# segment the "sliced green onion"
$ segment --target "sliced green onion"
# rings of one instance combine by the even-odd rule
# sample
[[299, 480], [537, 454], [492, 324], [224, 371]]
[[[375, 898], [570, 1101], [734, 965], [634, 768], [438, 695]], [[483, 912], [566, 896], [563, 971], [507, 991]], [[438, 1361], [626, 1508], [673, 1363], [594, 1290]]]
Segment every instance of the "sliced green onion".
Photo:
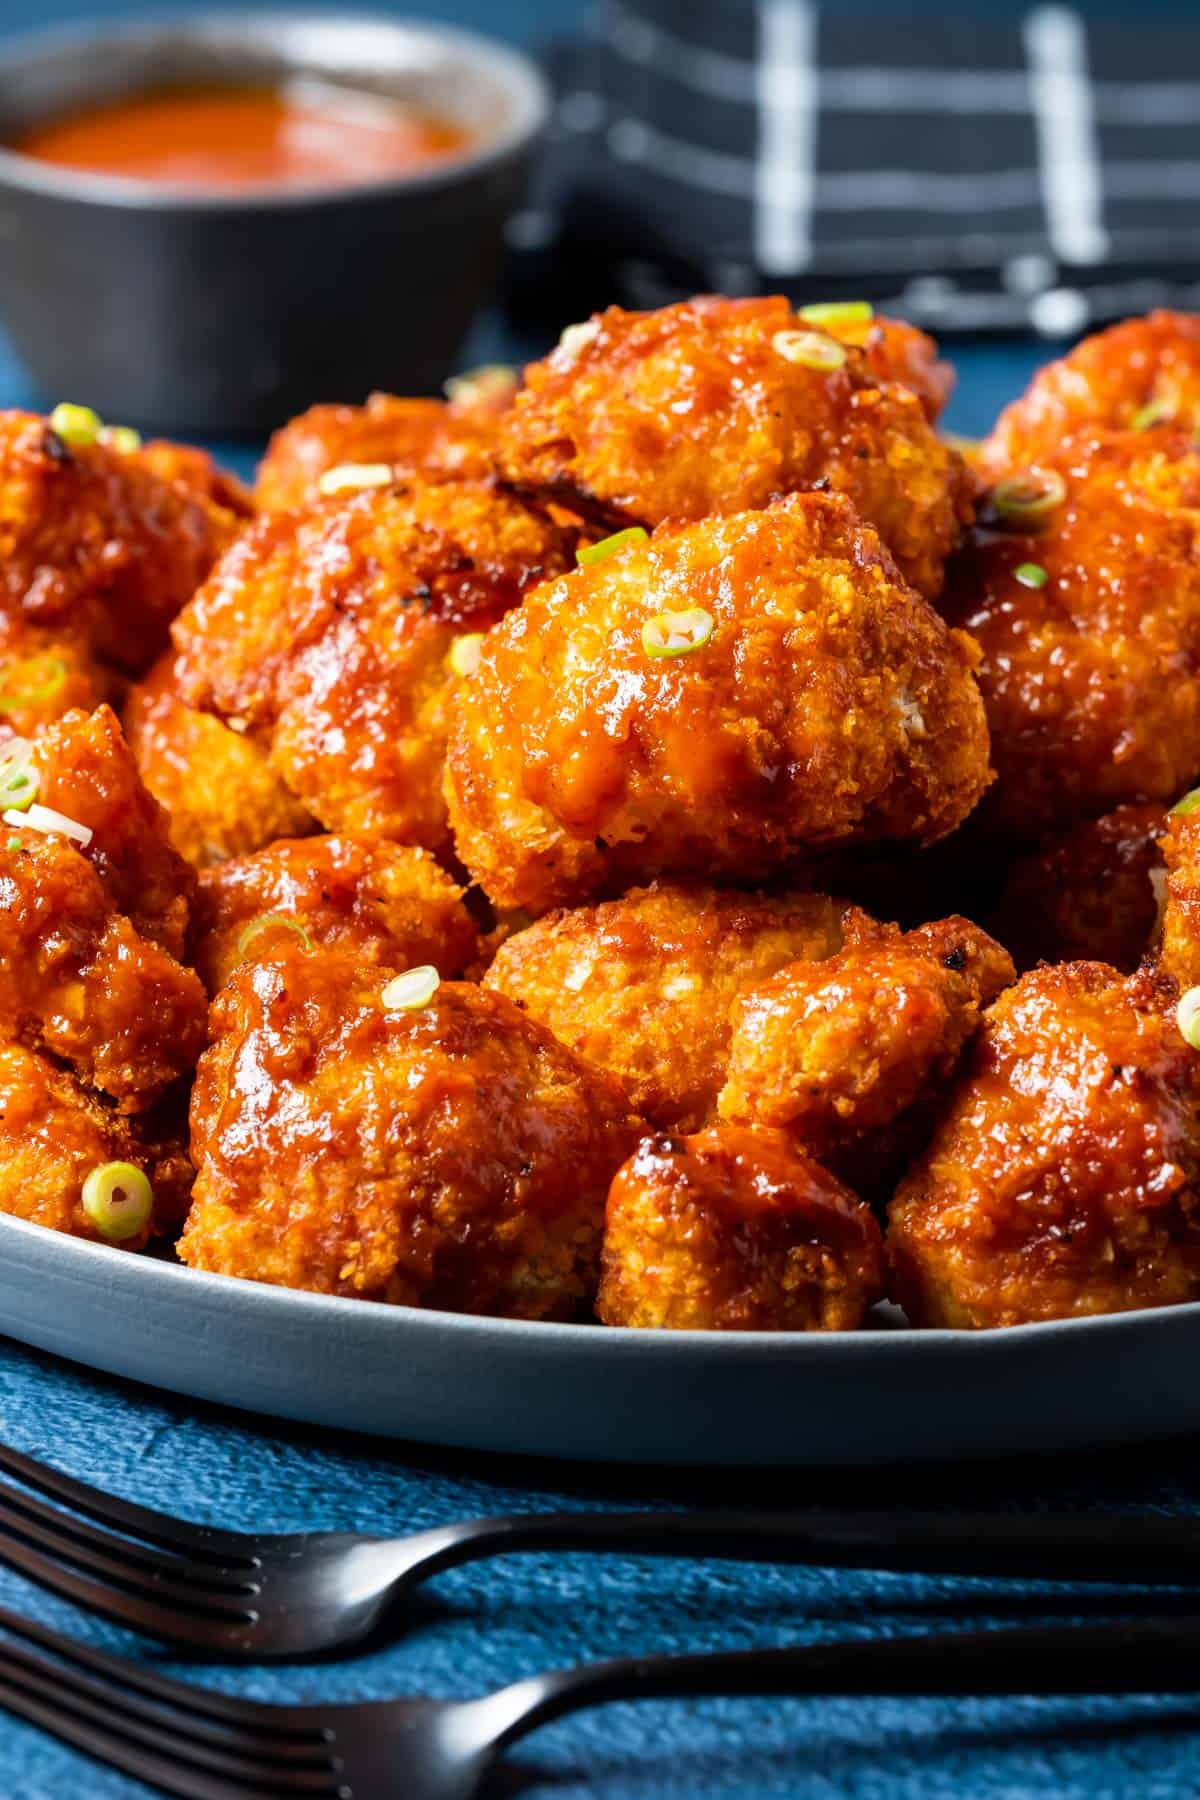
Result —
[[323, 473], [317, 483], [319, 493], [326, 498], [388, 486], [393, 480], [393, 471], [391, 465], [384, 463], [368, 464], [350, 464], [340, 465]]
[[21, 839], [16, 836], [12, 836], [7, 840], [6, 847], [7, 851], [15, 851], [21, 849]]
[[387, 1010], [417, 1011], [422, 1009], [430, 1002], [440, 986], [440, 975], [433, 965], [420, 965], [394, 977], [383, 989], [380, 996], [381, 1002]]
[[487, 364], [450, 378], [443, 385], [448, 400], [459, 406], [468, 406], [513, 393], [518, 385], [517, 370], [508, 364]]
[[1061, 475], [1055, 470], [1030, 470], [1001, 481], [992, 492], [993, 504], [1002, 517], [1015, 523], [1038, 524], [1059, 506], [1066, 497], [1066, 485]]
[[874, 306], [869, 302], [860, 300], [809, 304], [798, 309], [798, 317], [809, 323], [823, 327], [846, 323], [868, 322], [874, 318]]
[[463, 634], [455, 640], [449, 653], [448, 662], [453, 674], [462, 677], [467, 677], [474, 673], [479, 664], [481, 649], [485, 634], [481, 632]]
[[1200, 809], [1200, 788], [1196, 788], [1183, 795], [1169, 810], [1170, 814], [1176, 816], [1186, 816]]
[[772, 337], [772, 348], [788, 362], [821, 372], [832, 372], [847, 362], [847, 349], [838, 340], [819, 331], [792, 330], [781, 330]]
[[1143, 431], [1167, 420], [1172, 416], [1166, 403], [1160, 399], [1148, 401], [1131, 416], [1130, 427], [1135, 431]]
[[308, 933], [298, 920], [288, 915], [269, 914], [252, 921], [240, 934], [237, 944], [237, 955], [244, 957], [253, 941], [265, 931], [277, 927], [283, 928], [294, 934], [301, 942], [306, 951], [312, 951], [313, 943]]
[[68, 672], [66, 662], [58, 656], [49, 655], [28, 660], [22, 667], [43, 665], [46, 672], [41, 681], [35, 680], [10, 692], [4, 685], [0, 685], [0, 714], [13, 712], [53, 700], [65, 685]]
[[107, 447], [121, 454], [130, 454], [141, 449], [143, 441], [141, 435], [136, 429], [126, 426], [105, 426], [100, 433], [100, 441]]
[[29, 829], [48, 835], [62, 835], [75, 842], [82, 848], [87, 848], [94, 836], [93, 829], [56, 810], [37, 803], [28, 805], [24, 813], [12, 808], [1, 816], [4, 823]]
[[39, 783], [39, 773], [30, 766], [34, 746], [26, 739], [17, 739], [9, 744], [0, 757], [0, 807], [19, 812], [28, 807], [36, 796]]
[[562, 351], [570, 358], [574, 358], [598, 336], [600, 331], [599, 321], [595, 319], [569, 325], [562, 331], [558, 343], [558, 349]]
[[88, 407], [70, 403], [61, 403], [54, 408], [49, 419], [50, 427], [58, 437], [68, 444], [77, 447], [84, 447], [95, 443], [103, 429], [103, 422], [97, 413]]
[[642, 647], [653, 658], [676, 657], [688, 654], [706, 645], [713, 634], [715, 623], [713, 616], [704, 609], [699, 607], [680, 611], [664, 611], [649, 619], [643, 626], [641, 634]]
[[1047, 570], [1041, 565], [1031, 562], [1025, 562], [1018, 566], [1014, 572], [1015, 579], [1023, 586], [1033, 589], [1039, 589], [1045, 586], [1048, 578]]
[[115, 1161], [95, 1167], [87, 1176], [81, 1189], [81, 1199], [84, 1212], [103, 1236], [113, 1242], [120, 1242], [139, 1234], [150, 1221], [154, 1198], [151, 1183], [141, 1169], [128, 1162]]
[[1193, 1049], [1200, 1050], [1200, 987], [1193, 987], [1184, 993], [1177, 1004], [1176, 1019], [1180, 1031], [1185, 1040]]
[[576, 555], [577, 564], [585, 568], [604, 562], [627, 547], [647, 541], [650, 534], [642, 526], [633, 526], [619, 531], [595, 543], [578, 549]]

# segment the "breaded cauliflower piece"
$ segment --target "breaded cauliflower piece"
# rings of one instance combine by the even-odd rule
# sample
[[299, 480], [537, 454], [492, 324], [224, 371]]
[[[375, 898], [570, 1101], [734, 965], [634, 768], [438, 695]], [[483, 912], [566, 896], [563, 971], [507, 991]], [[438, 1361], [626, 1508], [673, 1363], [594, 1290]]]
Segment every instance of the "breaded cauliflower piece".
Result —
[[486, 410], [457, 407], [432, 399], [405, 399], [377, 392], [362, 406], [318, 404], [274, 433], [258, 472], [254, 498], [264, 512], [301, 510], [320, 500], [320, 477], [337, 466], [389, 464], [397, 478], [450, 479], [485, 479], [490, 475], [494, 429]]
[[[949, 833], [970, 812], [989, 780], [987, 734], [973, 671], [975, 649], [902, 582], [891, 558], [841, 495], [793, 495], [766, 509], [659, 528], [651, 539], [541, 586], [485, 637], [478, 670], [459, 690], [450, 739], [446, 788], [458, 855], [497, 905], [541, 911], [666, 873], [758, 881], [804, 853], [875, 843], [931, 842]], [[654, 654], [654, 632], [695, 630], [695, 647], [683, 654]]]
[[197, 976], [117, 910], [97, 868], [64, 837], [6, 825], [0, 837], [0, 1039], [14, 1039], [67, 1061], [83, 1081], [116, 1099], [124, 1112], [144, 1112], [176, 1079], [192, 1070], [204, 1044], [207, 997]]
[[167, 813], [171, 841], [185, 859], [199, 868], [253, 852], [281, 838], [295, 838], [317, 829], [316, 822], [271, 767], [266, 750], [247, 733], [237, 731], [212, 714], [191, 708], [178, 696], [174, 656], [168, 651], [128, 695], [123, 711], [124, 730], [144, 784]]
[[1104, 964], [1081, 962], [1037, 969], [1023, 977], [990, 1008], [969, 1054], [967, 1068], [927, 1150], [900, 1185], [889, 1211], [889, 1244], [894, 1270], [894, 1294], [917, 1325], [982, 1328], [1175, 1304], [1200, 1298], [1200, 1055], [1188, 1047], [1161, 995], [1145, 975], [1123, 977]]
[[426, 851], [362, 837], [321, 836], [279, 841], [251, 855], [229, 860], [201, 873], [189, 940], [192, 962], [211, 994], [221, 988], [243, 961], [268, 957], [290, 938], [353, 955], [364, 969], [373, 965], [400, 968], [432, 964], [447, 978], [458, 976], [478, 952], [478, 930], [463, 901], [464, 892]]
[[1200, 773], [1200, 456], [1189, 435], [1162, 426], [1139, 433], [1101, 432], [1076, 440], [1058, 464], [1066, 494], [1037, 530], [994, 530], [980, 536], [951, 566], [943, 612], [975, 636], [982, 652], [980, 672], [998, 780], [986, 806], [992, 824], [1010, 840], [1035, 843], [1042, 833], [1129, 802], [1173, 799]]
[[639, 1124], [618, 1084], [587, 1066], [505, 998], [465, 983], [444, 983], [418, 1010], [401, 1010], [386, 998], [393, 971], [362, 967], [354, 955], [296, 947], [240, 968], [212, 1005], [212, 1045], [200, 1063], [192, 1100], [192, 1151], [197, 1170], [193, 1204], [179, 1249], [188, 1265], [273, 1284], [402, 1304], [525, 1318], [570, 1318], [585, 1312], [595, 1296], [607, 1185], [636, 1140]]
[[1160, 847], [1165, 865], [1160, 943], [1157, 948], [1156, 963], [1184, 991], [1200, 984], [1200, 812], [1171, 813], [1164, 821]]
[[1127, 804], [1055, 834], [1035, 850], [1012, 860], [1003, 890], [986, 921], [989, 930], [1006, 946], [1021, 971], [1046, 962], [1101, 961], [1131, 973], [1146, 954], [1157, 922], [1163, 859], [1158, 840], [1167, 822], [1161, 802]]
[[39, 778], [36, 800], [93, 832], [83, 854], [95, 870], [114, 908], [128, 916], [139, 933], [179, 959], [183, 955], [190, 905], [196, 889], [196, 874], [170, 843], [166, 815], [144, 785], [117, 718], [107, 705], [89, 715], [74, 710], [47, 728], [36, 741], [32, 761]]
[[1160, 309], [1142, 317], [1129, 318], [1081, 341], [1067, 355], [1040, 368], [1025, 394], [1006, 408], [979, 452], [982, 472], [992, 480], [1030, 465], [1057, 464], [1064, 443], [1095, 426], [1132, 431], [1169, 421], [1190, 435], [1200, 426], [1200, 315]]
[[83, 632], [30, 626], [19, 614], [0, 612], [0, 754], [14, 737], [30, 738], [74, 708], [89, 711], [112, 699], [121, 683], [96, 659]]
[[[499, 425], [498, 468], [516, 488], [559, 502], [599, 524], [647, 526], [764, 506], [779, 495], [823, 485], [847, 496], [888, 546], [908, 581], [929, 598], [941, 592], [943, 563], [971, 516], [974, 483], [957, 453], [937, 437], [915, 392], [878, 374], [879, 357], [890, 363], [886, 342], [865, 353], [798, 319], [784, 296], [739, 300], [706, 297], [642, 314], [610, 309], [567, 331], [551, 356], [526, 368], [523, 387]], [[813, 343], [830, 368], [798, 360]]]
[[646, 1137], [615, 1176], [608, 1198], [598, 1316], [609, 1326], [703, 1330], [835, 1331], [856, 1329], [883, 1289], [884, 1255], [880, 1231], [868, 1208], [824, 1168], [799, 1152], [783, 1134], [718, 1125], [690, 1137]]
[[442, 778], [450, 696], [463, 679], [451, 659], [460, 638], [484, 630], [519, 602], [527, 587], [570, 566], [575, 539], [535, 510], [484, 482], [447, 482], [375, 489], [295, 515], [262, 518], [232, 549], [174, 626], [180, 698], [237, 724], [267, 749], [272, 768], [317, 820], [333, 832], [368, 832], [444, 852], [449, 843]]
[[573, 1051], [619, 1079], [638, 1112], [656, 1126], [691, 1132], [711, 1118], [729, 1050], [729, 1005], [739, 992], [799, 956], [821, 959], [841, 947], [843, 903], [813, 892], [769, 895], [715, 889], [705, 884], [661, 881], [597, 906], [551, 912], [501, 944], [483, 984], [504, 994], [545, 1025]]
[[147, 668], [165, 645], [169, 624], [242, 524], [232, 513], [175, 479], [165, 480], [142, 452], [126, 453], [101, 442], [72, 447], [39, 415], [5, 411], [0, 414], [0, 612], [34, 626], [82, 638], [99, 659], [130, 675]]
[[153, 1187], [154, 1208], [144, 1229], [116, 1243], [123, 1250], [141, 1250], [152, 1236], [170, 1235], [186, 1210], [192, 1175], [184, 1144], [153, 1119], [129, 1120], [88, 1090], [69, 1072], [46, 1057], [16, 1043], [0, 1043], [0, 1210], [38, 1225], [96, 1242], [116, 1241], [98, 1230], [82, 1207], [82, 1187], [91, 1171], [112, 1161], [129, 1162], [143, 1171]]
[[733, 1003], [727, 1078], [718, 1101], [721, 1118], [737, 1125], [784, 1128], [799, 1149], [824, 1160], [867, 1137], [872, 1139], [918, 1109], [914, 1130], [926, 1127], [984, 1008], [1016, 977], [1011, 959], [999, 944], [965, 918], [951, 917], [906, 932], [852, 912], [845, 921], [846, 946], [823, 961], [797, 960], [741, 994]]

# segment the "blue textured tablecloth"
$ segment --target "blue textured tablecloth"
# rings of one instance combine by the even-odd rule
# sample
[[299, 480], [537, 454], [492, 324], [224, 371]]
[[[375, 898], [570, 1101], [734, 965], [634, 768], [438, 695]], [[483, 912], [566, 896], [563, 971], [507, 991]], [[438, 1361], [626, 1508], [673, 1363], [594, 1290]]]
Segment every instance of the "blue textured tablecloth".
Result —
[[[328, 1527], [405, 1532], [457, 1517], [543, 1507], [744, 1499], [762, 1502], [913, 1501], [1022, 1507], [1138, 1505], [1194, 1513], [1200, 1488], [1200, 1442], [1059, 1462], [843, 1476], [699, 1476], [511, 1462], [354, 1440], [197, 1406], [88, 1373], [0, 1340], [0, 1437], [127, 1497], [222, 1525], [273, 1529]], [[1200, 1783], [1196, 1710], [1177, 1700], [742, 1702], [617, 1705], [558, 1723], [507, 1759], [525, 1791], [554, 1800], [779, 1800], [799, 1796], [910, 1800], [1019, 1797], [1179, 1796]], [[1119, 1597], [944, 1579], [601, 1558], [519, 1557], [442, 1577], [391, 1648], [332, 1667], [193, 1671], [199, 1678], [241, 1694], [281, 1700], [363, 1698], [412, 1693], [468, 1697], [549, 1666], [616, 1654], [780, 1644], [843, 1634], [932, 1629], [1031, 1616], [1094, 1617], [1121, 1604]], [[9, 1800], [133, 1800], [147, 1791], [0, 1715], [0, 1795]], [[981, 431], [1045, 352], [1026, 345], [959, 350], [961, 384], [949, 423], [963, 433]], [[575, 16], [567, 0], [423, 0], [423, 10], [526, 40]], [[162, 1651], [80, 1614], [0, 1569], [0, 1602], [97, 1643], [158, 1661]], [[79, 14], [78, 4], [0, 1], [0, 29]], [[35, 400], [0, 340], [0, 406]], [[499, 324], [484, 322], [467, 361], [510, 351]], [[137, 1317], [113, 1317], [113, 1332], [137, 1331]]]

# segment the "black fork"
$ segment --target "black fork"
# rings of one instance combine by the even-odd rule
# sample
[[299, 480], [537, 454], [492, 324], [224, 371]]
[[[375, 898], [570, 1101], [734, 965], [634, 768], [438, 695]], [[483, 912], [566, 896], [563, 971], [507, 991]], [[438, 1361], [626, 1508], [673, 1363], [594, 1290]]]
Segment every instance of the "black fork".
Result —
[[0, 1481], [0, 1559], [73, 1601], [145, 1633], [229, 1659], [301, 1656], [353, 1645], [417, 1584], [450, 1567], [512, 1550], [609, 1551], [1045, 1579], [1184, 1584], [1200, 1578], [1200, 1523], [1140, 1515], [1031, 1516], [882, 1509], [791, 1511], [748, 1509], [670, 1513], [569, 1513], [504, 1517], [455, 1523], [407, 1537], [388, 1539], [343, 1533], [258, 1536], [196, 1525], [117, 1499], [1, 1445], [0, 1468], [25, 1486]]
[[356, 1800], [472, 1800], [501, 1749], [559, 1715], [619, 1699], [752, 1694], [805, 1695], [1030, 1695], [1192, 1693], [1200, 1686], [1200, 1621], [1152, 1618], [1086, 1627], [1059, 1626], [977, 1631], [698, 1656], [659, 1656], [597, 1663], [523, 1680], [482, 1699], [458, 1703], [415, 1698], [324, 1707], [292, 1707], [240, 1701], [176, 1681], [0, 1611], [0, 1631], [25, 1641], [0, 1641], [0, 1706], [92, 1756], [183, 1800], [291, 1800], [292, 1796]]

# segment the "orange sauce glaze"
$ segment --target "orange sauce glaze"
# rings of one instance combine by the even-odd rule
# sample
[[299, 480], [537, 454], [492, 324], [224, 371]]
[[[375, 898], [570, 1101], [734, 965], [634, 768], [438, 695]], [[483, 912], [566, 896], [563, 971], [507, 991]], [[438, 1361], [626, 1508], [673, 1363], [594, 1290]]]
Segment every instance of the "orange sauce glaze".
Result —
[[315, 81], [277, 90], [232, 88], [181, 89], [144, 94], [92, 107], [32, 129], [9, 146], [24, 155], [67, 168], [196, 190], [295, 189], [336, 186], [392, 178], [454, 156], [470, 141], [470, 134], [457, 125], [374, 95], [336, 92]]

